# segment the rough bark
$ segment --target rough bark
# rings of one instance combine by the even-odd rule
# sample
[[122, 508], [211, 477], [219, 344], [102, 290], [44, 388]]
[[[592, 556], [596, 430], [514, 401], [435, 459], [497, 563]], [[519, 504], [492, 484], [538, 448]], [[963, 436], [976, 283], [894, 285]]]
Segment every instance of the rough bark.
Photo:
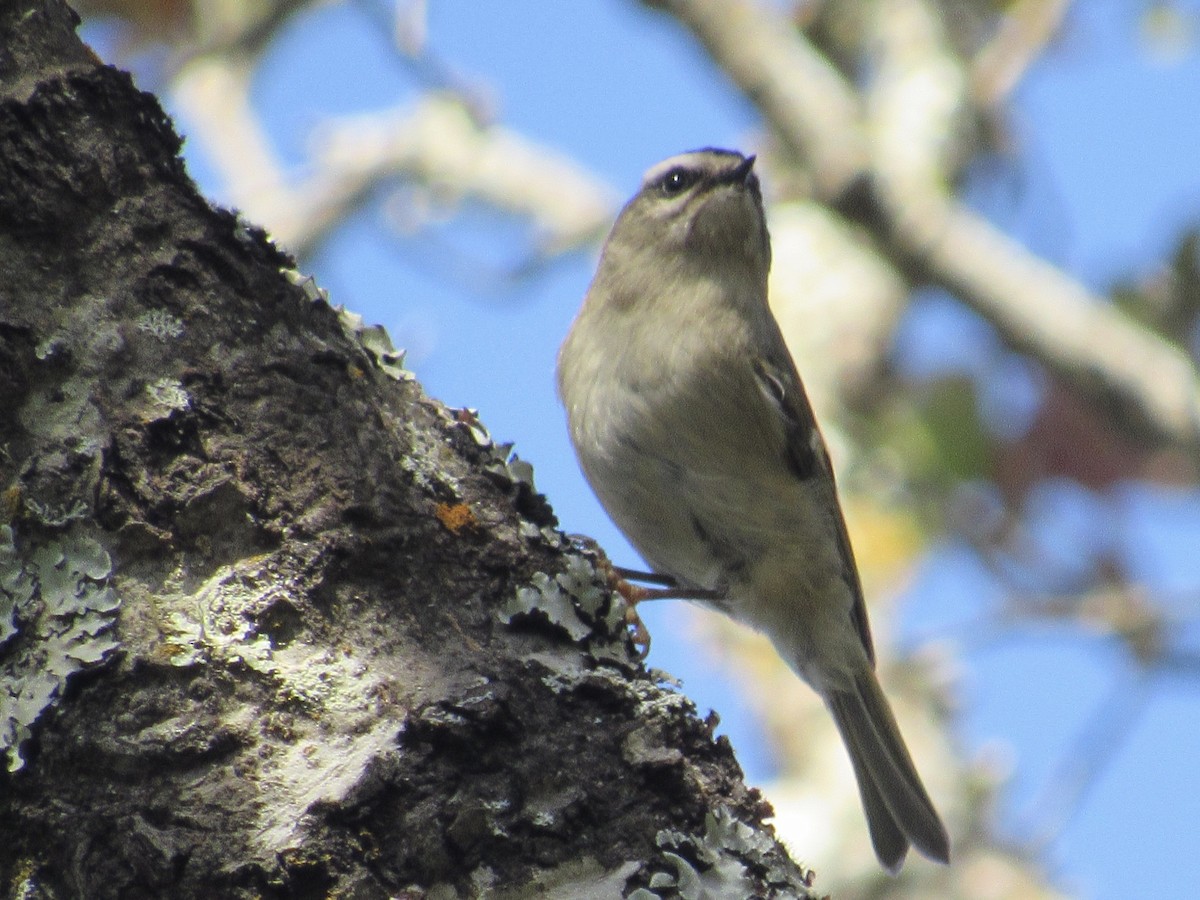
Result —
[[374, 333], [334, 308], [260, 232], [199, 198], [178, 157], [180, 141], [156, 101], [121, 72], [100, 65], [76, 39], [71, 12], [52, 0], [0, 3], [0, 753], [0, 883], [11, 897], [440, 896], [676, 896], [699, 884], [721, 896], [802, 896], [807, 877], [789, 861], [761, 821], [768, 808], [743, 782], [730, 748], [677, 692], [637, 662], [616, 600], [586, 551], [563, 540], [525, 471], [471, 419], [426, 397]]

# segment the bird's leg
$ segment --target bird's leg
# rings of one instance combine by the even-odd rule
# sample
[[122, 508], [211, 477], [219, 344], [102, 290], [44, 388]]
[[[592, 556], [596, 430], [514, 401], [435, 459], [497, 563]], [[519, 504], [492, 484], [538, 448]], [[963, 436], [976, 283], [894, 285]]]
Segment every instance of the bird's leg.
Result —
[[[671, 576], [658, 573], [647, 573], [609, 565], [610, 585], [627, 601], [626, 623], [631, 629], [631, 639], [644, 660], [648, 654], [650, 647], [650, 635], [637, 612], [637, 604], [647, 600], [669, 599], [720, 600], [723, 596], [723, 592], [681, 585]], [[656, 588], [648, 588], [631, 582], [642, 581], [662, 585]]]
[[[723, 599], [725, 595], [723, 591], [682, 585], [671, 576], [658, 573], [648, 573], [611, 565], [611, 570], [618, 580], [614, 586], [631, 605], [647, 600], [670, 599], [687, 599], [717, 602]], [[632, 584], [632, 581], [647, 582], [662, 586], [657, 588], [648, 588]]]
[[629, 578], [652, 580], [673, 583], [673, 579], [649, 573], [641, 573], [613, 565], [606, 555], [601, 550], [599, 557], [602, 569], [610, 588], [622, 597], [626, 603], [625, 622], [630, 634], [630, 638], [638, 653], [640, 659], [646, 659], [649, 653], [651, 644], [651, 635], [637, 612], [636, 605], [650, 593], [649, 589], [631, 583]]
[[612, 569], [620, 578], [628, 580], [651, 583], [669, 587], [677, 587], [677, 581], [671, 576], [665, 574], [653, 572], [646, 572], [613, 565]]
[[[669, 599], [686, 599], [710, 601], [719, 603], [724, 597], [724, 592], [680, 585], [676, 579], [666, 574], [641, 571], [613, 565], [604, 551], [592, 538], [583, 535], [571, 534], [568, 538], [580, 549], [595, 556], [597, 570], [603, 575], [610, 587], [624, 599], [627, 605], [625, 619], [632, 641], [643, 660], [649, 653], [651, 638], [636, 609], [638, 603], [648, 600]], [[632, 582], [646, 582], [660, 587], [648, 588]]]

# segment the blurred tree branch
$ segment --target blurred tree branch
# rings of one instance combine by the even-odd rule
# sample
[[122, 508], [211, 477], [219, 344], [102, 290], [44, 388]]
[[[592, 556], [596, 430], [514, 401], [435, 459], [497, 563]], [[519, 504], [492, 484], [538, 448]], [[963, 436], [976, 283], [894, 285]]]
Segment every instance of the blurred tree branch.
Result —
[[598, 240], [611, 219], [617, 196], [570, 160], [501, 127], [480, 122], [457, 95], [430, 94], [410, 108], [370, 113], [323, 123], [315, 138], [312, 157], [302, 177], [290, 177], [275, 157], [248, 100], [248, 73], [244, 66], [223, 57], [203, 57], [182, 71], [177, 90], [188, 114], [200, 124], [199, 134], [245, 212], [271, 225], [273, 237], [303, 258], [312, 253], [346, 217], [390, 184], [401, 180], [421, 186], [445, 206], [473, 200], [532, 220], [541, 237], [536, 253], [543, 256], [554, 255]]
[[1001, 19], [990, 41], [976, 53], [971, 66], [972, 98], [982, 109], [996, 107], [1009, 98], [1013, 90], [1059, 32], [1072, 0], [1015, 0], [1002, 14]]

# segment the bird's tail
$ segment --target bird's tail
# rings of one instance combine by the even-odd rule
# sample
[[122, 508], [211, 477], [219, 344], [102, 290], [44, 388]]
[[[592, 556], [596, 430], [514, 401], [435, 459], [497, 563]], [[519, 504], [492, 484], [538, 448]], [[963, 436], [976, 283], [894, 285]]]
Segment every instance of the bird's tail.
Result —
[[873, 671], [864, 667], [855, 677], [852, 688], [831, 693], [825, 698], [851, 759], [876, 855], [884, 867], [893, 874], [899, 870], [910, 845], [929, 858], [944, 863], [949, 862], [949, 842], [947, 833], [921, 781], [906, 747], [891, 709]]

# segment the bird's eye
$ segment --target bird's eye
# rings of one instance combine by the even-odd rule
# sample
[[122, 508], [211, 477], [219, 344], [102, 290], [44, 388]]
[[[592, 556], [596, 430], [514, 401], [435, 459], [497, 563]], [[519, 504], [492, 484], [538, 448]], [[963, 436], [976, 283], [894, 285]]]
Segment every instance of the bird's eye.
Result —
[[678, 195], [696, 183], [699, 177], [694, 171], [682, 168], [674, 168], [667, 172], [660, 181], [660, 188], [665, 195], [669, 197]]

